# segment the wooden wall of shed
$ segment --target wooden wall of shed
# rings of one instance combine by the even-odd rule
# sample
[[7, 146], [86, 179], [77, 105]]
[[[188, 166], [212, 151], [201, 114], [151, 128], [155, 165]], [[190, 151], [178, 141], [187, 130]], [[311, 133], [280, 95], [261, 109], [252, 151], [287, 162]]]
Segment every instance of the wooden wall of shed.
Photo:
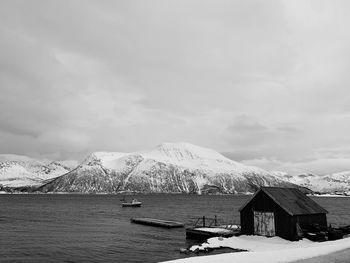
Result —
[[244, 234], [249, 235], [253, 235], [254, 233], [254, 219], [253, 210], [252, 210], [250, 205], [248, 206], [246, 206], [242, 211], [241, 209], [240, 215], [241, 233]]
[[317, 224], [323, 227], [327, 227], [327, 219], [326, 214], [312, 214], [308, 215], [298, 215], [293, 217], [293, 222], [294, 224], [299, 223], [299, 226], [303, 229], [307, 229], [307, 227], [311, 224]]
[[293, 240], [295, 237], [296, 231], [295, 222], [293, 226], [292, 217], [286, 212], [278, 205], [267, 195], [263, 192], [259, 192], [255, 197], [249, 204], [242, 209], [240, 214], [241, 220], [241, 227], [242, 233], [250, 235], [254, 235], [254, 218], [253, 211], [274, 212], [275, 220], [275, 227], [276, 235], [286, 239]]

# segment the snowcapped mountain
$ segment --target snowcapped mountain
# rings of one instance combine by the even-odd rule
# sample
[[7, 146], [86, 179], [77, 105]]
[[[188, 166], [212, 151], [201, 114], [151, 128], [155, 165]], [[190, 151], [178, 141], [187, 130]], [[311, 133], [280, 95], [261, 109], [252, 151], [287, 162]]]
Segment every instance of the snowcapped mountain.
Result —
[[96, 152], [87, 157], [77, 168], [66, 174], [55, 179], [39, 188], [40, 191], [49, 192], [114, 193], [121, 192], [164, 193], [241, 193], [253, 192], [260, 186], [295, 186], [294, 184], [284, 181], [271, 173], [257, 167], [247, 166], [229, 159], [215, 151], [186, 143], [163, 143], [151, 151], [131, 153], [107, 152]]
[[13, 188], [20, 187], [33, 186], [37, 186], [42, 185], [45, 181], [62, 175], [70, 171], [72, 168], [65, 165], [59, 162], [45, 161], [41, 161], [30, 158], [26, 156], [17, 155], [9, 154], [0, 154], [0, 185]]
[[285, 174], [280, 177], [282, 179], [290, 182], [296, 184], [306, 187], [316, 192], [331, 194], [345, 194], [350, 195], [350, 171], [345, 171], [343, 172], [330, 174], [321, 176], [312, 174], [303, 174], [295, 176], [292, 176]]

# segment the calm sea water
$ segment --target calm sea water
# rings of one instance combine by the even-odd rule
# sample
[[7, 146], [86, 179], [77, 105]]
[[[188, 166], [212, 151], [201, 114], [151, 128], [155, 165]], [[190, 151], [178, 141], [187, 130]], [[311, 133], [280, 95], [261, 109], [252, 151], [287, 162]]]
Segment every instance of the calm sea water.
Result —
[[[0, 262], [156, 262], [184, 257], [178, 250], [192, 244], [185, 240], [185, 229], [165, 229], [129, 223], [131, 217], [151, 217], [163, 219], [182, 221], [189, 225], [193, 222], [193, 217], [199, 217], [205, 215], [211, 217], [217, 216], [225, 221], [239, 223], [239, 215], [238, 208], [250, 197], [244, 196], [208, 196], [186, 195], [141, 195], [136, 197], [144, 202], [142, 208], [122, 208], [119, 201], [123, 196], [115, 195], [0, 195]], [[314, 199], [329, 211], [328, 222], [336, 225], [343, 225], [350, 224], [350, 198], [323, 198], [319, 197]]]

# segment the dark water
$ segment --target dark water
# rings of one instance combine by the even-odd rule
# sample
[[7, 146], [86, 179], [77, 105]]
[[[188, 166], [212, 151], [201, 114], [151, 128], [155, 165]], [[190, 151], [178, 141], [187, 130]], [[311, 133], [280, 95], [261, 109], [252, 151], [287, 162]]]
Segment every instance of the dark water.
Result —
[[[239, 217], [238, 208], [250, 197], [242, 196], [207, 196], [185, 195], [146, 195], [137, 197], [144, 202], [142, 208], [122, 208], [119, 203], [122, 196], [114, 195], [0, 195], [0, 262], [156, 262], [184, 257], [178, 250], [191, 245], [185, 240], [185, 229], [165, 229], [129, 223], [131, 217], [150, 217], [181, 221], [189, 224], [193, 221], [192, 217], [205, 215], [213, 217], [215, 215], [227, 222], [239, 223]], [[350, 198], [318, 198], [314, 199], [329, 211], [328, 219], [330, 223], [343, 225], [350, 224]]]

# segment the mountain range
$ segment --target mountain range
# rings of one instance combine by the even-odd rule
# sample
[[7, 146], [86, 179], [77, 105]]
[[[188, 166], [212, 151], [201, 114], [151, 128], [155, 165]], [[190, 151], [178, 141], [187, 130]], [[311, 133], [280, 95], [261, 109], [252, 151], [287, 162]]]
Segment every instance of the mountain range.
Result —
[[301, 174], [300, 175], [292, 176], [285, 173], [280, 173], [280, 178], [295, 184], [306, 187], [312, 190], [312, 191], [320, 193], [333, 194], [350, 195], [350, 171], [345, 171], [343, 172], [335, 173], [328, 175]]
[[186, 143], [163, 143], [151, 151], [132, 153], [106, 152], [97, 152], [92, 154], [75, 169], [64, 175], [42, 186], [39, 190], [45, 192], [71, 192], [94, 193], [104, 192], [108, 193], [129, 192], [156, 193], [241, 193], [254, 192], [260, 185], [271, 186], [296, 186], [291, 183], [283, 180], [264, 170], [256, 167], [247, 166], [229, 159], [215, 151]]
[[[302, 175], [294, 177], [282, 172], [269, 172], [257, 167], [249, 166], [234, 161], [213, 150], [186, 143], [164, 143], [149, 151], [129, 153], [111, 152], [96, 152], [89, 155], [84, 161], [74, 168], [59, 162], [45, 162], [21, 156], [0, 155], [0, 183], [5, 187], [18, 188], [20, 187], [42, 192], [108, 193], [140, 192], [145, 193], [192, 193], [196, 194], [217, 193], [251, 193], [261, 186], [273, 186], [298, 187], [307, 192], [322, 190], [332, 191], [333, 188], [345, 192], [350, 190], [350, 184], [346, 172], [343, 176], [331, 177], [322, 177], [310, 175]], [[323, 184], [324, 179], [333, 182], [333, 186], [326, 189]], [[320, 181], [316, 184], [316, 178]]]
[[51, 179], [62, 175], [68, 172], [73, 169], [71, 162], [61, 162], [45, 160], [38, 160], [25, 156], [9, 154], [0, 154], [0, 185], [5, 186], [3, 187], [13, 188], [29, 186], [40, 186], [46, 181]]

